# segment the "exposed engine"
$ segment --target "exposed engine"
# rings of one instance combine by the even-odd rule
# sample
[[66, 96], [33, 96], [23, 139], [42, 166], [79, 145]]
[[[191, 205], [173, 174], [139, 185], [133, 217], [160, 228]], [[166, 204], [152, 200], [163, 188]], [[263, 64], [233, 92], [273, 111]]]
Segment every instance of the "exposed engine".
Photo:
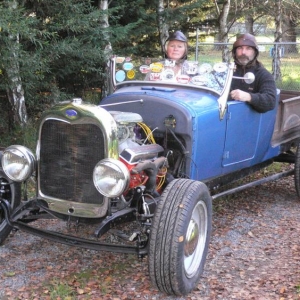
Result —
[[128, 148], [136, 146], [142, 143], [142, 141], [138, 140], [137, 128], [137, 124], [143, 122], [142, 118], [139, 114], [135, 113], [122, 112], [118, 111], [109, 111], [110, 113], [113, 117], [117, 124], [118, 130], [119, 152], [120, 153], [126, 148]]
[[139, 114], [135, 113], [115, 111], [110, 111], [110, 112], [117, 124], [118, 130], [119, 151], [120, 159], [127, 167], [129, 170], [131, 175], [129, 189], [142, 185], [145, 185], [146, 191], [152, 193], [159, 190], [162, 185], [163, 185], [167, 171], [167, 158], [158, 155], [163, 152], [164, 148], [158, 144], [156, 144], [151, 131], [147, 125], [143, 123], [143, 119]]

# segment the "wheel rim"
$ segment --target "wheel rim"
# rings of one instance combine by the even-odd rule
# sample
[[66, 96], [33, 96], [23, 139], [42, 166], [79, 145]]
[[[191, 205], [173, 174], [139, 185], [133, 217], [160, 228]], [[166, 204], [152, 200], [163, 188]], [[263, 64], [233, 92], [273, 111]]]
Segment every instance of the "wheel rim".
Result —
[[206, 205], [203, 201], [199, 201], [196, 206], [195, 206], [189, 223], [185, 241], [184, 250], [184, 267], [186, 276], [190, 278], [193, 277], [198, 270], [202, 260], [203, 254], [205, 248], [207, 232], [207, 224], [208, 220], [207, 213], [207, 209]]

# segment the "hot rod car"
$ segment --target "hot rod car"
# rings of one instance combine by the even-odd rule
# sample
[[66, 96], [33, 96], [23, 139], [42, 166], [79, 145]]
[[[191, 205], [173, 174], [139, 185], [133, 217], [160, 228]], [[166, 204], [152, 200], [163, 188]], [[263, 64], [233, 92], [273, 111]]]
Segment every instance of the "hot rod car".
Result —
[[[42, 116], [38, 130], [36, 153], [21, 145], [13, 145], [1, 150], [0, 187], [0, 243], [4, 243], [12, 229], [18, 229], [69, 245], [114, 252], [135, 253], [140, 257], [148, 255], [150, 277], [154, 285], [161, 291], [171, 295], [185, 295], [196, 287], [202, 274], [208, 250], [212, 223], [212, 200], [248, 187], [294, 174], [296, 190], [300, 194], [300, 151], [298, 147], [300, 134], [300, 107], [298, 97], [282, 99], [278, 90], [278, 101], [275, 109], [265, 113], [258, 113], [245, 103], [231, 100], [229, 96], [231, 81], [241, 79], [233, 77], [234, 63], [199, 63], [195, 61], [184, 61], [180, 73], [176, 73], [174, 62], [146, 58], [112, 57], [111, 62], [111, 93], [97, 105], [86, 103], [80, 98], [59, 102]], [[268, 166], [276, 161], [296, 165], [289, 170], [246, 184], [227, 189], [226, 185]], [[62, 220], [69, 224], [75, 224], [77, 231], [67, 232], [49, 230], [46, 225], [49, 217]], [[26, 188], [28, 180], [33, 178], [36, 185], [36, 196], [28, 198]], [[82, 237], [79, 225], [90, 226], [94, 229], [90, 238]], [[242, 78], [250, 84], [255, 80], [252, 73]], [[102, 238], [109, 233], [117, 238], [113, 242]], [[45, 218], [43, 227], [36, 226], [37, 219]], [[216, 192], [221, 187], [225, 187], [220, 193]]]

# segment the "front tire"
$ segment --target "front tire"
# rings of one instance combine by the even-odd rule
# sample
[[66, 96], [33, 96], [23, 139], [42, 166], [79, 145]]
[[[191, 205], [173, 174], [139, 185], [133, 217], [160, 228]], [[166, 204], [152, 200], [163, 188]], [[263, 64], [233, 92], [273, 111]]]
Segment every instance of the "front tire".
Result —
[[[1, 197], [6, 200], [10, 203], [12, 209], [16, 208], [20, 203], [21, 201], [21, 184], [19, 183], [13, 183], [12, 180], [7, 177], [1, 168], [0, 169], [0, 187]], [[5, 219], [5, 215], [3, 210], [0, 205], [0, 245], [2, 244], [10, 233], [12, 229], [12, 228], [7, 222]]]
[[175, 179], [165, 189], [157, 206], [153, 220], [150, 237], [149, 248], [149, 272], [152, 283], [161, 291], [170, 295], [185, 295], [192, 291], [198, 283], [202, 274], [208, 249], [211, 232], [212, 214], [212, 200], [208, 189], [204, 183], [187, 179]]

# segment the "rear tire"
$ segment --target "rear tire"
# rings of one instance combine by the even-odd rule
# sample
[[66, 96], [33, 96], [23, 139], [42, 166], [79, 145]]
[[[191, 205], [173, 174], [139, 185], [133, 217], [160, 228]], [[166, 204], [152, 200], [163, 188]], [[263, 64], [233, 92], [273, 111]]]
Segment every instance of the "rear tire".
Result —
[[175, 179], [165, 189], [157, 206], [153, 220], [150, 237], [149, 248], [149, 272], [152, 283], [161, 291], [170, 295], [185, 295], [192, 291], [198, 283], [203, 272], [207, 254], [211, 232], [212, 214], [212, 200], [208, 189], [204, 183], [187, 179]]
[[296, 152], [295, 155], [294, 175], [294, 182], [297, 195], [300, 199], [300, 141], [297, 146]]
[[[12, 209], [16, 208], [19, 205], [21, 201], [21, 184], [19, 183], [15, 183], [10, 179], [6, 176], [1, 167], [0, 170], [0, 186], [2, 197], [3, 199], [7, 200], [10, 204]], [[0, 245], [3, 243], [10, 233], [12, 229], [13, 228], [9, 225], [5, 219], [4, 211], [3, 210], [0, 205]], [[7, 186], [6, 183], [10, 183]]]

